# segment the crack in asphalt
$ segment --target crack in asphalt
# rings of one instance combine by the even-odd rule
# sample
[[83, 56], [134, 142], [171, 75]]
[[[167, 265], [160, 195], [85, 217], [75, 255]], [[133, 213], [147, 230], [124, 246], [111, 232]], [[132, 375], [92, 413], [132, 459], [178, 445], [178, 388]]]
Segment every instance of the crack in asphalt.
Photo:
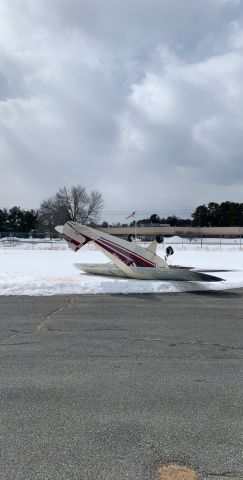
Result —
[[13, 338], [14, 338], [19, 334], [15, 333], [14, 335], [11, 335], [5, 338], [0, 341], [0, 344], [4, 345], [4, 344]]
[[[35, 331], [39, 334], [49, 330], [49, 326], [47, 324], [48, 321], [53, 319], [53, 318], [57, 313], [61, 312], [67, 308], [69, 308], [75, 301], [75, 297], [71, 296], [68, 300], [67, 304], [49, 313], [41, 323], [35, 326]], [[34, 332], [27, 332], [16, 329], [10, 329], [9, 331], [14, 333], [0, 340], [0, 345], [4, 345], [9, 341], [12, 339], [16, 338], [17, 336], [22, 335], [32, 334]], [[22, 344], [22, 341], [21, 343], [17, 343], [18, 345]], [[12, 346], [12, 343], [8, 344]]]
[[50, 329], [48, 325], [47, 322], [53, 320], [53, 317], [55, 317], [55, 315], [63, 311], [73, 305], [75, 301], [75, 296], [74, 298], [73, 296], [68, 299], [68, 303], [67, 304], [62, 306], [52, 312], [49, 313], [42, 322], [35, 327], [36, 332], [40, 334]]
[[[8, 330], [15, 333], [11, 335], [0, 340], [0, 345], [6, 345], [6, 341], [7, 342], [12, 339], [15, 338], [19, 335], [28, 335], [32, 333], [33, 332], [28, 332], [12, 329]], [[11, 345], [12, 345], [12, 343], [8, 344]], [[29, 342], [27, 343], [31, 343], [33, 342]]]
[[197, 346], [201, 346], [218, 347], [226, 349], [243, 350], [243, 347], [239, 345], [239, 346], [230, 345], [217, 343], [204, 342], [200, 340], [196, 341], [186, 342], [185, 341], [169, 343], [172, 340], [167, 340], [163, 338], [149, 337], [123, 337], [122, 339], [120, 338], [119, 340], [127, 340], [144, 341], [159, 342], [168, 343], [169, 346], [173, 347], [182, 345]]
[[225, 472], [221, 473], [211, 473], [203, 474], [203, 480], [220, 480], [223, 478], [226, 480], [243, 480], [243, 475], [241, 474], [233, 474], [228, 472]]

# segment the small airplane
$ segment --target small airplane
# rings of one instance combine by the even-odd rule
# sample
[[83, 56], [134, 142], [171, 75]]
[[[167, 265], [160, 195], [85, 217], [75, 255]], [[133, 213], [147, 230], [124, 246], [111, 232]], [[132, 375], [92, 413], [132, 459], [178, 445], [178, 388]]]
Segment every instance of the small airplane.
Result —
[[172, 247], [168, 246], [165, 251], [166, 254], [164, 259], [156, 254], [157, 245], [163, 242], [163, 237], [158, 236], [145, 248], [136, 243], [133, 236], [129, 235], [127, 240], [122, 239], [93, 228], [69, 220], [65, 225], [55, 227], [56, 231], [68, 242], [69, 247], [76, 252], [87, 243], [91, 242], [109, 258], [110, 262], [105, 264], [89, 264], [75, 263], [74, 266], [78, 269], [90, 274], [94, 274], [145, 280], [188, 281], [214, 282], [224, 280], [221, 278], [200, 272], [189, 267], [171, 266], [167, 262], [167, 258], [174, 253]]

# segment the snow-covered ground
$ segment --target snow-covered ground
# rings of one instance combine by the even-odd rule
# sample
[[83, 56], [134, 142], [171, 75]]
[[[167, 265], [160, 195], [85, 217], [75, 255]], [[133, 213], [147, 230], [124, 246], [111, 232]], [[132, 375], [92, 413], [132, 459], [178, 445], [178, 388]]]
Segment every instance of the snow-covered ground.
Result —
[[[239, 241], [231, 240], [231, 244], [222, 240], [221, 244], [205, 243], [201, 249], [200, 240], [189, 243], [178, 243], [176, 238], [167, 238], [165, 244], [174, 244], [175, 254], [168, 260], [171, 265], [188, 266], [205, 270], [220, 269], [227, 269], [232, 271], [216, 274], [226, 280], [222, 282], [212, 283], [190, 282], [140, 281], [138, 280], [113, 278], [84, 274], [73, 267], [73, 263], [107, 263], [107, 258], [90, 244], [84, 247], [76, 253], [68, 249], [66, 244], [59, 241], [51, 243], [47, 242], [39, 243], [12, 243], [0, 242], [0, 295], [39, 295], [72, 294], [119, 293], [156, 293], [214, 289], [218, 290], [243, 287], [243, 245], [241, 251]], [[164, 257], [164, 245], [158, 245], [158, 254]]]

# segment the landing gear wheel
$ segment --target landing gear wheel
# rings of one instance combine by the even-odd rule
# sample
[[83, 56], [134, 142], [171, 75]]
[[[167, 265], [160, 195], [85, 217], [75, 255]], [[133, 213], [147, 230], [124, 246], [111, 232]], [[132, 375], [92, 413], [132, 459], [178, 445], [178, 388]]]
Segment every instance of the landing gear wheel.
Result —
[[134, 235], [130, 234], [129, 234], [127, 238], [127, 241], [132, 242], [133, 242], [135, 238]]
[[165, 251], [166, 253], [165, 259], [166, 259], [170, 256], [174, 254], [174, 251], [172, 247], [170, 246], [168, 246]]
[[164, 239], [162, 235], [157, 235], [156, 237], [156, 241], [159, 245], [160, 244], [164, 242]]

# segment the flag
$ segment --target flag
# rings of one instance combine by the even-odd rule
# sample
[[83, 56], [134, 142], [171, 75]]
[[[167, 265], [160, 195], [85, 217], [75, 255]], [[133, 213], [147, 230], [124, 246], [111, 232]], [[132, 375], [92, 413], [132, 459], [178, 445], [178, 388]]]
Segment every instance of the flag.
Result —
[[136, 212], [135, 211], [133, 212], [129, 215], [125, 218], [128, 219], [134, 217], [135, 217]]

